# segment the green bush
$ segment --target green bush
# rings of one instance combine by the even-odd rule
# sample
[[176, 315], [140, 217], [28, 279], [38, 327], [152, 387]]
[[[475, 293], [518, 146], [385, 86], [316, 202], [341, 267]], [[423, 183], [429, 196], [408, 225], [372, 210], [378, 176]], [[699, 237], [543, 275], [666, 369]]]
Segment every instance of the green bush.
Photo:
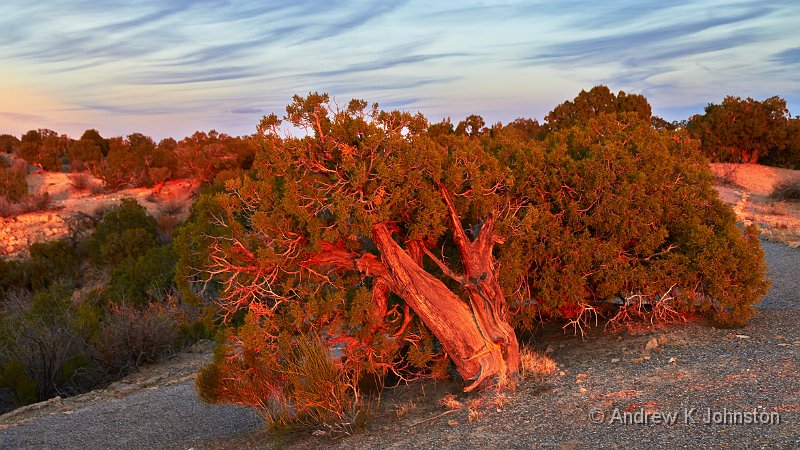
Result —
[[137, 258], [144, 255], [151, 249], [158, 245], [157, 238], [158, 229], [156, 220], [147, 214], [146, 210], [133, 199], [123, 199], [119, 205], [107, 211], [87, 242], [87, 252], [92, 262], [97, 266], [116, 266], [129, 258]]
[[1, 305], [6, 294], [13, 289], [23, 289], [29, 287], [30, 275], [30, 268], [27, 262], [12, 260], [7, 260], [0, 257], [0, 303]]
[[613, 318], [620, 302], [637, 295], [650, 308], [666, 293], [675, 294], [669, 307], [679, 313], [701, 312], [726, 325], [743, 324], [752, 314], [751, 306], [766, 293], [765, 267], [758, 239], [749, 231], [743, 235], [730, 208], [721, 202], [713, 185], [713, 176], [695, 142], [657, 129], [631, 115], [621, 121], [619, 116], [602, 115], [580, 126], [550, 134], [542, 144], [510, 142], [499, 138], [494, 151], [516, 174], [515, 196], [530, 199], [525, 212], [505, 224], [518, 230], [500, 249], [504, 289], [522, 294], [512, 296], [513, 321], [519, 326], [529, 326], [540, 316], [578, 320], [597, 312]]
[[[513, 383], [519, 372], [519, 347], [515, 331], [534, 326], [539, 320], [558, 320], [581, 330], [600, 315], [616, 323], [632, 318], [634, 309], [653, 319], [673, 320], [700, 313], [726, 326], [743, 325], [767, 288], [763, 255], [752, 229], [741, 232], [731, 209], [719, 200], [708, 164], [695, 142], [683, 133], [653, 128], [647, 102], [641, 96], [614, 95], [600, 88], [554, 110], [546, 131], [513, 127], [484, 129], [482, 119], [473, 115], [454, 129], [445, 122], [431, 129], [424, 117], [395, 111], [366, 110], [367, 102], [352, 100], [346, 110], [333, 105], [324, 93], [294, 98], [285, 118], [294, 127], [314, 129], [308, 137], [283, 137], [277, 116], [264, 117], [258, 129], [262, 145], [255, 159], [253, 176], [227, 181], [224, 192], [203, 196], [174, 242], [180, 257], [178, 273], [215, 296], [230, 325], [220, 355], [198, 376], [198, 387], [206, 400], [251, 405], [263, 410], [269, 421], [302, 421], [305, 406], [330, 406], [330, 415], [313, 413], [315, 425], [340, 423], [358, 397], [357, 380], [383, 377], [391, 370], [403, 377], [440, 377], [452, 362], [469, 390], [488, 382]], [[313, 394], [292, 385], [291, 374], [311, 373], [293, 360], [299, 356], [315, 361], [308, 385]], [[329, 403], [323, 403], [315, 380], [325, 380]], [[335, 359], [336, 374], [329, 366], [318, 354]], [[303, 343], [312, 336], [320, 337], [312, 347]]]
[[79, 280], [79, 259], [74, 247], [66, 240], [52, 241], [32, 244], [29, 249], [30, 255], [28, 266], [31, 288], [35, 290], [45, 289], [55, 282], [67, 286], [75, 286]]
[[152, 301], [162, 300], [168, 292], [172, 290], [177, 257], [171, 245], [152, 248], [144, 255], [137, 258], [128, 258], [123, 261], [113, 270], [111, 279], [105, 295], [113, 302], [143, 306]]
[[12, 167], [4, 166], [0, 166], [0, 196], [11, 202], [18, 202], [24, 195], [28, 193], [28, 186], [26, 181], [27, 169], [27, 164], [16, 164]]
[[[6, 345], [0, 346], [0, 370], [6, 373], [6, 382], [13, 384], [19, 401], [44, 400], [53, 396], [78, 391], [82, 382], [79, 372], [88, 362], [85, 336], [81, 335], [77, 327], [77, 312], [71, 301], [71, 290], [63, 286], [53, 284], [47, 289], [32, 294], [21, 292], [6, 298], [0, 318], [0, 338]], [[35, 398], [30, 395], [30, 379], [35, 383]], [[20, 372], [24, 367], [24, 377]]]

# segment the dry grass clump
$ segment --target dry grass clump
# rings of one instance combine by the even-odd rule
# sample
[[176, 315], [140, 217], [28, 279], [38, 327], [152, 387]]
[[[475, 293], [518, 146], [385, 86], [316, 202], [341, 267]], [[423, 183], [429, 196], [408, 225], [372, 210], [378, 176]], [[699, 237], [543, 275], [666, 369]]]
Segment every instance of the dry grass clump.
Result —
[[470, 423], [479, 420], [482, 416], [482, 412], [480, 411], [482, 404], [481, 398], [475, 398], [469, 402], [468, 409], [468, 420]]
[[440, 404], [450, 410], [457, 410], [462, 409], [464, 405], [458, 400], [456, 398], [452, 393], [449, 393], [439, 400]]
[[100, 195], [105, 193], [105, 188], [89, 171], [84, 171], [80, 172], [76, 172], [68, 175], [69, 182], [72, 189], [78, 192], [88, 192], [93, 195]]
[[32, 212], [46, 211], [51, 207], [51, 199], [48, 193], [42, 194], [25, 194], [16, 202], [12, 201], [5, 197], [0, 196], [0, 217], [11, 217]]
[[524, 379], [531, 379], [539, 380], [555, 373], [557, 369], [556, 363], [550, 358], [537, 352], [531, 350], [527, 348], [522, 348], [520, 355], [520, 367], [521, 377]]
[[770, 197], [781, 200], [788, 200], [795, 201], [800, 200], [800, 180], [784, 180], [775, 186], [772, 193], [771, 192]]
[[395, 406], [394, 411], [397, 418], [400, 418], [408, 414], [413, 411], [417, 409], [417, 404], [412, 400], [410, 400]]
[[737, 173], [739, 166], [738, 164], [728, 163], [721, 163], [714, 172], [714, 174], [717, 184], [722, 186], [734, 188], [741, 187], [737, 182]]
[[159, 205], [158, 210], [160, 215], [169, 215], [176, 216], [181, 214], [184, 210], [187, 205], [187, 201], [173, 198], [169, 198]]
[[91, 176], [88, 172], [76, 172], [68, 175], [70, 187], [76, 191], [80, 192], [89, 191], [92, 184], [93, 184], [93, 180]]

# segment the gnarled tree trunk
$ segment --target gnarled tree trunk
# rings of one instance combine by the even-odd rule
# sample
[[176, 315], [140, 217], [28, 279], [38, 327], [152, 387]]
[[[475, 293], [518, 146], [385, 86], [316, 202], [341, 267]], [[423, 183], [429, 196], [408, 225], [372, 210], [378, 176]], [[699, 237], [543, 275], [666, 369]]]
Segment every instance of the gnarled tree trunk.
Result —
[[[418, 243], [410, 242], [406, 251], [395, 241], [388, 226], [381, 223], [373, 227], [373, 239], [381, 253], [381, 259], [388, 271], [380, 277], [385, 285], [408, 304], [437, 338], [452, 359], [463, 378], [472, 382], [464, 390], [469, 391], [482, 384], [484, 380], [495, 379], [502, 385], [515, 383], [519, 368], [519, 346], [513, 329], [507, 321], [507, 305], [493, 266], [492, 249], [495, 242], [494, 229], [494, 219], [490, 217], [483, 225], [476, 239], [471, 241], [467, 238], [448, 193], [444, 188], [440, 189], [450, 212], [455, 242], [461, 257], [465, 273], [460, 276], [454, 273], [432, 254]], [[419, 254], [414, 245], [419, 246], [442, 270], [445, 274], [460, 282], [468, 296], [468, 301], [463, 300], [440, 280], [424, 270], [418, 258], [414, 258], [411, 254]]]
[[[387, 297], [390, 291], [401, 297], [436, 337], [453, 361], [462, 377], [471, 383], [464, 390], [471, 391], [487, 380], [496, 380], [499, 385], [513, 385], [518, 375], [519, 367], [519, 346], [513, 329], [508, 322], [508, 311], [505, 298], [498, 282], [492, 256], [492, 248], [499, 239], [494, 234], [494, 217], [489, 217], [482, 225], [480, 231], [473, 241], [467, 237], [448, 192], [439, 187], [448, 209], [456, 247], [461, 257], [464, 274], [456, 274], [418, 241], [408, 241], [405, 249], [393, 238], [390, 226], [385, 223], [376, 223], [372, 230], [374, 242], [380, 252], [380, 258], [370, 253], [358, 254], [345, 250], [343, 245], [324, 243], [322, 251], [305, 262], [307, 266], [327, 265], [350, 270], [355, 269], [363, 275], [373, 277], [373, 298], [376, 317], [383, 317], [387, 310]], [[422, 259], [426, 255], [439, 267], [445, 275], [461, 284], [466, 298], [462, 298], [441, 280], [424, 269]]]

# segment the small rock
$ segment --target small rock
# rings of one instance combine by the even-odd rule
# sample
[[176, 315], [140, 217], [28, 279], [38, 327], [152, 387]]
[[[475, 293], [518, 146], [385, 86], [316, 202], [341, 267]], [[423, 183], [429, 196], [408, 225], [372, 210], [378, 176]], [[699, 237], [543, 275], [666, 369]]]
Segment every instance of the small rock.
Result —
[[63, 414], [68, 415], [70, 415], [74, 413], [74, 411], [72, 410], [66, 410], [68, 411], [63, 411]]
[[741, 339], [750, 339], [750, 336], [748, 335], [736, 334], [735, 337]]
[[587, 389], [584, 387], [580, 387], [579, 390], [579, 392], [583, 393], [587, 392]]
[[644, 356], [643, 359], [645, 360], [649, 360], [652, 358], [649, 356]]
[[559, 374], [559, 376], [563, 376], [562, 377], [566, 375], [566, 372], [564, 371], [560, 371]]
[[548, 344], [548, 345], [545, 350], [546, 355], [547, 354], [555, 352], [554, 351], [554, 349], [552, 345]]
[[447, 423], [450, 426], [457, 426], [459, 424], [458, 420], [454, 419], [450, 419], [452, 420], [448, 420]]
[[797, 249], [795, 248], [800, 248], [800, 241], [792, 241], [787, 244], [790, 248]]
[[658, 340], [655, 338], [653, 338], [648, 341], [645, 347], [645, 351], [649, 351], [658, 347]]
[[675, 363], [676, 361], [677, 360], [673, 357], [671, 357], [668, 362], [669, 363]]
[[613, 363], [617, 363], [621, 360], [618, 358], [612, 358], [611, 361]]

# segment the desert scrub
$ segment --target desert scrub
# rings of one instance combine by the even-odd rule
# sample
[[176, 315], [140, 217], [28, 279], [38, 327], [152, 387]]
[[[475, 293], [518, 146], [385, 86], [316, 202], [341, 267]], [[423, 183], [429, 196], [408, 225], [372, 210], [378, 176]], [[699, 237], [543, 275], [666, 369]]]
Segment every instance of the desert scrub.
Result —
[[800, 179], [793, 180], [784, 180], [775, 186], [769, 197], [780, 200], [790, 200], [795, 201], [800, 200]]
[[151, 249], [158, 245], [157, 238], [158, 229], [156, 220], [147, 214], [146, 210], [133, 199], [123, 199], [120, 204], [106, 212], [87, 242], [87, 253], [91, 261], [98, 266], [116, 266], [129, 258], [137, 258], [144, 255]]
[[18, 161], [12, 166], [6, 163], [5, 159], [0, 159], [0, 196], [11, 202], [18, 202], [24, 195], [28, 193], [28, 186], [26, 180], [27, 166], [24, 162]]

